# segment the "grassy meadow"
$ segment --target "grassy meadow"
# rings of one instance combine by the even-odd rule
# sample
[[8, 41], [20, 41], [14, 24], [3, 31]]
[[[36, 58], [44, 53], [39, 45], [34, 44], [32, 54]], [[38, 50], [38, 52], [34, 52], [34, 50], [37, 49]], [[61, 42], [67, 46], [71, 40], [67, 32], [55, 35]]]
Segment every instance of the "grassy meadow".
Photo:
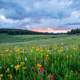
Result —
[[0, 34], [0, 80], [80, 80], [80, 35], [47, 35], [14, 35]]

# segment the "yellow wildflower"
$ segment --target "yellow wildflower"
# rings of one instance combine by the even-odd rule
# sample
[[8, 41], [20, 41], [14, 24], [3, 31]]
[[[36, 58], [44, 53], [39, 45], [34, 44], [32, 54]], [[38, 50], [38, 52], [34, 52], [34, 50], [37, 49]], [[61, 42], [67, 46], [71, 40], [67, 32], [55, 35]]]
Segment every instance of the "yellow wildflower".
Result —
[[18, 63], [15, 67], [16, 71], [19, 70], [20, 66]]
[[39, 68], [43, 66], [41, 64], [37, 64], [38, 69]]
[[48, 55], [47, 53], [46, 57], [50, 56]]
[[36, 48], [37, 53], [39, 50], [40, 52], [40, 48]]
[[15, 52], [19, 52], [18, 53], [22, 50], [19, 48], [15, 50], [17, 51]]

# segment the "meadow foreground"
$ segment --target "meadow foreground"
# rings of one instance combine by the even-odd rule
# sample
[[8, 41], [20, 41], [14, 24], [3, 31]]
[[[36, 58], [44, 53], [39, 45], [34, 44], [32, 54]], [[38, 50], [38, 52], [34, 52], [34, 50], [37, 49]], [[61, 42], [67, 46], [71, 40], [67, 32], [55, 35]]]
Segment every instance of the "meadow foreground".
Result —
[[[16, 36], [8, 36], [2, 35], [6, 37], [4, 37], [0, 36], [1, 40], [0, 38], [0, 80], [80, 80], [80, 47], [80, 40], [79, 35], [72, 35], [74, 36], [66, 35], [61, 36], [47, 35], [34, 35]], [[4, 40], [2, 39], [5, 38]]]

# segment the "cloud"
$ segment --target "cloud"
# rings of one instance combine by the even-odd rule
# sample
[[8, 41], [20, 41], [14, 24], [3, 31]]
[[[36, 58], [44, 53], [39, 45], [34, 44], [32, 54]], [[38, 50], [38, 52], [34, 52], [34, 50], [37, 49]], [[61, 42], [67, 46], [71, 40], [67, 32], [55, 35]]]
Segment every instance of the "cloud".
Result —
[[4, 23], [2, 22], [7, 23], [13, 23], [18, 21], [16, 19], [14, 22], [14, 20], [7, 18], [3, 15], [0, 15], [0, 22]]
[[0, 15], [4, 15], [9, 18], [16, 19], [22, 19], [26, 17], [25, 13], [26, 15], [26, 13], [25, 9], [22, 7], [20, 7], [22, 6], [17, 3], [11, 2], [10, 2], [6, 0], [7, 1], [0, 0]]
[[80, 17], [80, 11], [73, 11], [71, 14], [71, 16], [75, 16], [73, 17], [78, 18]]
[[[25, 25], [30, 24], [28, 23], [32, 23], [32, 20], [30, 18], [20, 19], [22, 20], [18, 19], [16, 20], [9, 18], [5, 17], [4, 15], [0, 15], [0, 28], [22, 28], [23, 29]], [[27, 27], [26, 28], [27, 30]]]
[[68, 26], [65, 24], [72, 23], [80, 23], [80, 0], [22, 0], [24, 1], [18, 0], [0, 0], [0, 27], [16, 28], [29, 29], [40, 28], [44, 28], [59, 29], [66, 29], [71, 28], [69, 29], [76, 28], [75, 26], [71, 27], [72, 26]]
[[[48, 11], [51, 10], [56, 10], [54, 9], [60, 10], [65, 8], [72, 4], [72, 1], [68, 0], [64, 0], [66, 1], [62, 0], [58, 1], [60, 0], [44, 0], [42, 1], [36, 1], [34, 4], [34, 8], [41, 9], [47, 9]], [[44, 6], [44, 4], [45, 4], [45, 5]]]

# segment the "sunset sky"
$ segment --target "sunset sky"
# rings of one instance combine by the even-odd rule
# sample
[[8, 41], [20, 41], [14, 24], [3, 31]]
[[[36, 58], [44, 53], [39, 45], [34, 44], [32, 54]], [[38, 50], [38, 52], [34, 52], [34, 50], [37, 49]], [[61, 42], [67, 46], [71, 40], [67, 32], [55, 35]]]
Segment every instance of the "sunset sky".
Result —
[[76, 28], [80, 28], [80, 0], [0, 0], [0, 28], [14, 28], [23, 29], [27, 29], [40, 32], [40, 31], [45, 32], [65, 32], [71, 29]]

